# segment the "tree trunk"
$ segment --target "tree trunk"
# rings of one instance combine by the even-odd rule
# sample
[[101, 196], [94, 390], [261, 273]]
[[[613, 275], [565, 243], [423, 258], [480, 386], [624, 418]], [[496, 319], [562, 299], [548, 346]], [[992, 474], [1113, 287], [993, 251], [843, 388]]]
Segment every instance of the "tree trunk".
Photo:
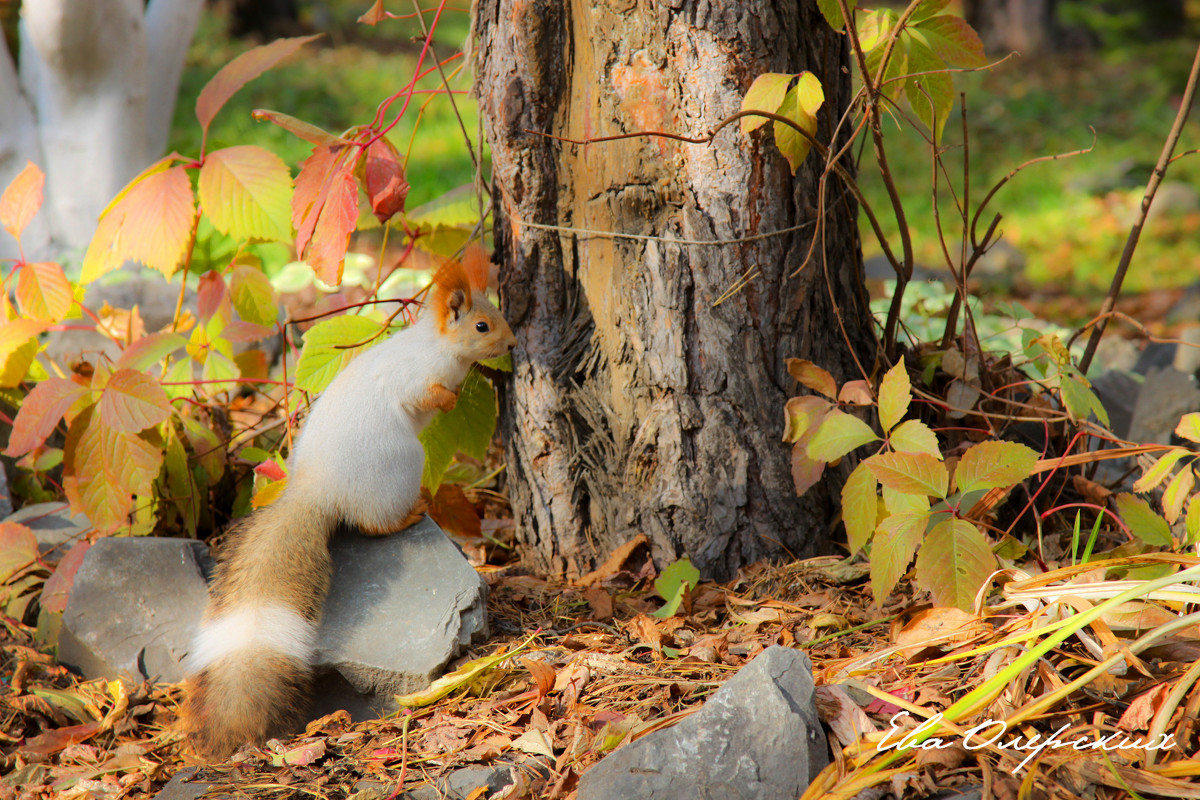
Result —
[[964, 4], [964, 18], [979, 34], [987, 52], [994, 54], [1006, 54], [1014, 51], [1028, 57], [1047, 52], [1059, 42], [1060, 34], [1056, 14], [1057, 0], [967, 0]]
[[[858, 377], [849, 351], [871, 352], [854, 204], [833, 178], [828, 185], [821, 252], [797, 275], [814, 234], [821, 160], [812, 153], [794, 178], [771, 140], [770, 125], [747, 138], [733, 123], [704, 145], [646, 136], [578, 147], [540, 134], [578, 139], [657, 130], [699, 138], [738, 109], [745, 90], [759, 73], [813, 71], [825, 87], [826, 101], [817, 138], [827, 142], [850, 97], [847, 43], [824, 23], [813, 0], [763, 0], [723, 4], [610, 0], [478, 0], [477, 90], [492, 155], [496, 250], [501, 261], [501, 300], [519, 340], [511, 382], [502, 390], [501, 419], [519, 538], [542, 568], [576, 575], [637, 533], [646, 533], [660, 565], [687, 554], [704, 574], [724, 579], [745, 563], [783, 554], [802, 557], [826, 549], [835, 518], [837, 485], [823, 484], [798, 499], [790, 476], [789, 448], [781, 442], [784, 403], [799, 390], [785, 370], [786, 357], [807, 357], [839, 375]], [[740, 291], [729, 292], [746, 275], [752, 276]]]
[[[0, 38], [0, 181], [0, 191], [31, 160], [46, 173], [45, 204], [23, 240], [25, 256], [32, 261], [81, 256], [93, 234], [99, 214], [120, 189], [165, 149], [184, 61], [204, 0], [97, 0], [38, 0], [24, 3], [21, 8], [19, 74], [4, 40]], [[17, 256], [15, 241], [0, 231], [0, 259]]]

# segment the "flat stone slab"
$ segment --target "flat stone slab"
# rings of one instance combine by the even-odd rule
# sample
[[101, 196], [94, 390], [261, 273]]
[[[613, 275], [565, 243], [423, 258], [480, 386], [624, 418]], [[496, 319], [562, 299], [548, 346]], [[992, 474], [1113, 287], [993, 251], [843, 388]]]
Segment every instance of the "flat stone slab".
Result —
[[613, 752], [584, 773], [579, 784], [579, 800], [610, 800], [614, 798], [656, 799], [775, 800], [800, 796], [829, 760], [827, 741], [816, 710], [810, 659], [796, 650], [773, 645], [744, 667], [711, 697], [700, 710], [673, 727], [650, 734]]
[[318, 640], [317, 670], [337, 672], [358, 693], [384, 699], [422, 689], [441, 674], [448, 662], [487, 636], [486, 602], [488, 586], [439, 527], [427, 517], [405, 531], [390, 536], [370, 537], [357, 534], [340, 534], [332, 539], [333, 576]]
[[18, 523], [24, 525], [32, 530], [39, 544], [39, 550], [44, 555], [55, 550], [59, 558], [84, 536], [93, 527], [85, 514], [72, 515], [68, 504], [63, 502], [45, 502], [26, 506], [6, 517], [3, 521]]
[[202, 614], [207, 598], [205, 575], [211, 564], [205, 544], [184, 539], [106, 537], [98, 540], [89, 548], [76, 575], [63, 618], [58, 647], [58, 660], [90, 678], [127, 676], [135, 680], [150, 679], [166, 682], [183, 680], [182, 663]]

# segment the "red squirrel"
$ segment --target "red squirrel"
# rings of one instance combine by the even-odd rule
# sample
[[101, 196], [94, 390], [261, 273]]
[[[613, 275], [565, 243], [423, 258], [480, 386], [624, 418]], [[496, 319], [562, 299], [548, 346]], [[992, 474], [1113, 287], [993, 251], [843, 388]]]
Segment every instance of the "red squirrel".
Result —
[[416, 322], [353, 360], [316, 401], [290, 456], [288, 483], [280, 499], [240, 521], [216, 571], [205, 616], [189, 655], [185, 726], [199, 754], [222, 758], [246, 743], [258, 743], [300, 724], [310, 688], [318, 624], [330, 581], [329, 539], [340, 524], [352, 525], [368, 535], [390, 534], [416, 521], [424, 454], [418, 435], [436, 411], [453, 409], [460, 385], [474, 362], [507, 354], [516, 341], [506, 321], [485, 296], [487, 259], [482, 252], [468, 253], [468, 267], [450, 260], [435, 273], [430, 303]]

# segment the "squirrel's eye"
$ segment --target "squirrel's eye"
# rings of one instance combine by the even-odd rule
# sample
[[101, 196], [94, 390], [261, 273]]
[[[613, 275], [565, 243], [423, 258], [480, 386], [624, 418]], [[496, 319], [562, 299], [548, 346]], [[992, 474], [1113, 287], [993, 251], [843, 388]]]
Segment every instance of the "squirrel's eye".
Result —
[[475, 329], [479, 332], [482, 333], [487, 333], [489, 330], [489, 325], [484, 321], [480, 321], [476, 323]]

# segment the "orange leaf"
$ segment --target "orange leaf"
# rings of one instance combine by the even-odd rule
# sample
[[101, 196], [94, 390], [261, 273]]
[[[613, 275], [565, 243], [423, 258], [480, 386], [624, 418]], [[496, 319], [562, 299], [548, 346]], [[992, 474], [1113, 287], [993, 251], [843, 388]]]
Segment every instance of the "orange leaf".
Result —
[[0, 524], [0, 581], [4, 580], [37, 559], [39, 551], [37, 539], [33, 532], [27, 527], [18, 523], [4, 522]]
[[376, 25], [388, 16], [383, 4], [383, 0], [374, 0], [372, 6], [357, 19], [357, 22], [372, 26]]
[[429, 514], [438, 525], [448, 532], [462, 536], [477, 538], [481, 536], [481, 523], [474, 506], [467, 498], [461, 487], [456, 485], [443, 483], [438, 490], [429, 509]]
[[353, 175], [354, 162], [347, 148], [323, 146], [314, 149], [313, 155], [306, 160], [297, 178], [292, 207], [292, 220], [297, 231], [296, 246], [298, 257], [308, 262], [320, 280], [331, 286], [340, 283], [344, 259], [357, 219], [357, 187]]
[[161, 385], [145, 373], [130, 369], [120, 369], [113, 374], [106, 385], [99, 403], [100, 418], [104, 425], [129, 433], [137, 433], [165, 420], [170, 415], [171, 405]]
[[194, 214], [194, 199], [189, 178], [183, 165], [163, 169], [173, 158], [169, 157], [149, 168], [124, 189], [105, 211], [85, 255], [80, 283], [87, 284], [104, 274], [121, 266], [127, 260], [136, 260], [170, 277], [182, 261], [190, 238]]
[[292, 189], [291, 175], [287, 165], [274, 153], [253, 145], [241, 145], [222, 149], [208, 154], [199, 172], [197, 191], [205, 214], [217, 230], [236, 239], [257, 239], [283, 241], [290, 239], [291, 231], [289, 212]]
[[5, 455], [18, 458], [44, 442], [59, 421], [76, 401], [88, 393], [88, 389], [68, 379], [52, 378], [38, 383], [24, 400], [13, 424], [13, 429]]
[[403, 211], [410, 186], [406, 180], [403, 166], [398, 153], [394, 146], [385, 138], [381, 137], [368, 146], [364, 160], [362, 181], [367, 196], [376, 217], [381, 223], [385, 223], [395, 214]]
[[80, 743], [92, 737], [101, 729], [101, 721], [95, 721], [84, 724], [50, 730], [28, 740], [17, 751], [23, 754], [48, 756], [58, 752], [71, 745]]
[[0, 197], [0, 224], [15, 238], [19, 240], [22, 232], [39, 208], [43, 199], [44, 174], [34, 163], [28, 162], [21, 172], [13, 179]]
[[26, 263], [19, 272], [15, 298], [26, 316], [54, 323], [61, 321], [69, 313], [73, 297], [72, 287], [59, 264], [51, 262]]
[[157, 475], [163, 459], [163, 451], [134, 435], [107, 425], [91, 406], [78, 416], [71, 425], [64, 448], [64, 488], [74, 511], [85, 513], [99, 533], [110, 533], [124, 525], [132, 506], [132, 495], [147, 488], [151, 480]]
[[529, 671], [537, 686], [539, 699], [549, 693], [554, 687], [556, 675], [554, 669], [542, 661], [530, 658], [522, 657], [517, 660]]
[[48, 327], [47, 323], [40, 320], [28, 319], [16, 319], [0, 324], [0, 363], [6, 361], [14, 352]]
[[265, 109], [256, 109], [250, 114], [255, 120], [272, 122], [287, 131], [315, 145], [348, 144], [348, 140], [343, 139], [316, 126], [281, 112]]
[[44, 585], [40, 601], [42, 609], [50, 613], [59, 613], [65, 610], [75, 576], [92, 542], [84, 540], [76, 543], [60, 560], [53, 573]]
[[205, 134], [214, 117], [227, 101], [247, 83], [292, 54], [305, 44], [317, 39], [318, 35], [280, 39], [265, 45], [256, 47], [240, 55], [221, 69], [202, 89], [196, 101], [196, 114]]

